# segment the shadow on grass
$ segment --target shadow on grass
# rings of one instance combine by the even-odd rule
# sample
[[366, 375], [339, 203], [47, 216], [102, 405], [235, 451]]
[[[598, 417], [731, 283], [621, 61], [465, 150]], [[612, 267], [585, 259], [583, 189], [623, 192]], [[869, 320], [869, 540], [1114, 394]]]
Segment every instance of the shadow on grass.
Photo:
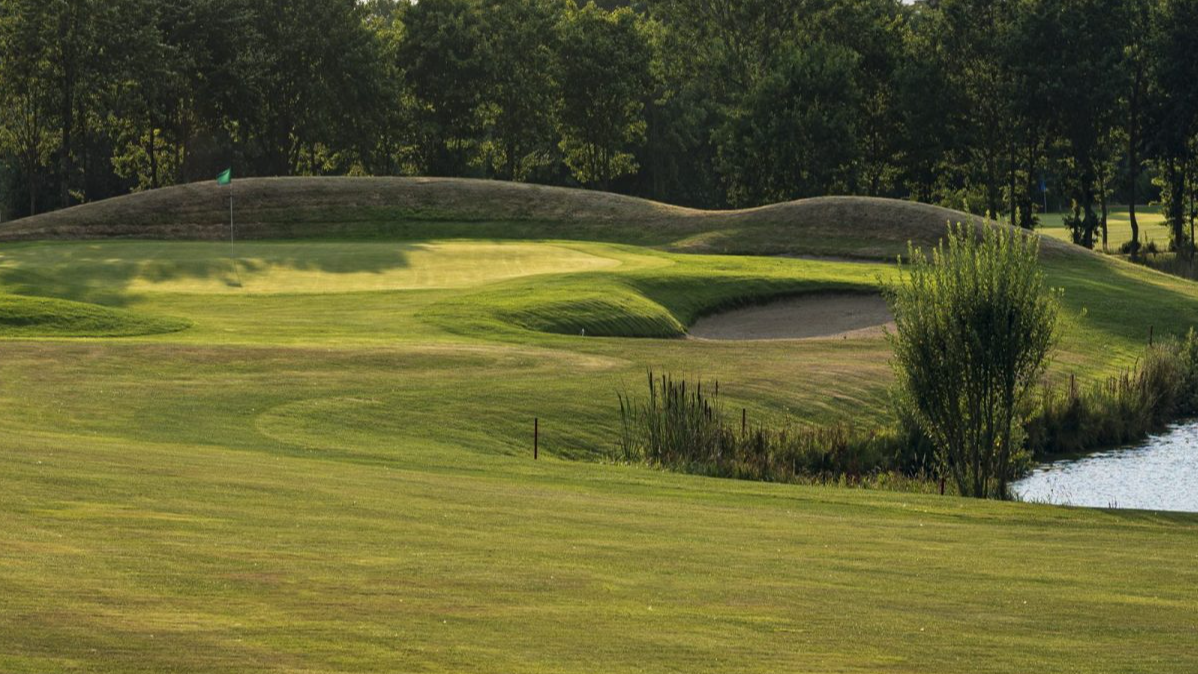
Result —
[[1198, 527], [1198, 513], [1166, 511], [1153, 511], [1122, 509], [1103, 509], [1103, 513], [1119, 520], [1134, 523], [1154, 525], [1175, 526], [1181, 525]]
[[130, 288], [135, 282], [161, 284], [192, 280], [215, 280], [230, 288], [236, 288], [274, 270], [281, 269], [334, 274], [379, 273], [410, 267], [410, 253], [425, 248], [424, 244], [342, 244], [249, 242], [235, 246], [236, 268], [227, 243], [197, 242], [72, 242], [21, 244], [0, 248], [0, 289], [13, 294], [51, 297], [122, 307], [138, 298]]

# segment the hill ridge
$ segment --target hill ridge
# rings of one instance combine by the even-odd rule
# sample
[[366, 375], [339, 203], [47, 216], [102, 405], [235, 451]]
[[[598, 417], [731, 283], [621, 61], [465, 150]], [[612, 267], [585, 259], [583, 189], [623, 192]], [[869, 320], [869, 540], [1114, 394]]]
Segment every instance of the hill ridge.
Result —
[[[929, 204], [875, 197], [825, 196], [738, 210], [702, 210], [675, 206], [637, 197], [581, 189], [478, 179], [419, 177], [360, 178], [356, 177], [310, 177], [302, 178], [249, 178], [234, 181], [235, 226], [239, 239], [345, 238], [557, 238], [635, 243], [691, 252], [762, 254], [829, 254], [868, 258], [891, 257], [905, 252], [908, 240], [927, 247], [939, 241], [948, 222], [983, 222], [979, 217]], [[0, 241], [125, 238], [218, 240], [228, 236], [228, 190], [212, 181], [167, 187], [85, 204], [0, 224]], [[1083, 251], [1066, 243], [1043, 239], [1045, 249]]]

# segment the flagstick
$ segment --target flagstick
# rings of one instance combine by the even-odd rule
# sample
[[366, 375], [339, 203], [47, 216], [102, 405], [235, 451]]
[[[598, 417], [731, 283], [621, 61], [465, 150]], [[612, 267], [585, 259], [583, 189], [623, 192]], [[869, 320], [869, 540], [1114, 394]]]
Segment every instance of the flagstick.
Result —
[[233, 188], [231, 180], [229, 183], [230, 221], [230, 251], [232, 264], [236, 274], [238, 287], [243, 287], [235, 254], [234, 245], [234, 231], [233, 208]]

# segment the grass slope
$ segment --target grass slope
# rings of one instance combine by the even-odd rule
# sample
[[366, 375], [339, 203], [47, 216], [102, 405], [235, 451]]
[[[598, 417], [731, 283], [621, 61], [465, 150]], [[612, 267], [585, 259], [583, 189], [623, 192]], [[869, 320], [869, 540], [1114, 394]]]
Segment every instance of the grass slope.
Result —
[[[39, 302], [84, 300], [139, 314], [181, 316], [194, 324], [186, 331], [113, 340], [0, 340], [0, 671], [432, 671], [1189, 672], [1197, 668], [1198, 518], [716, 480], [590, 462], [613, 445], [616, 390], [640, 386], [646, 367], [718, 378], [729, 407], [746, 407], [752, 420], [785, 414], [870, 425], [886, 415], [887, 349], [881, 339], [749, 343], [594, 336], [674, 336], [704, 311], [769, 297], [834, 288], [867, 291], [893, 271], [889, 265], [795, 259], [680, 254], [679, 237], [658, 247], [560, 239], [438, 239], [444, 222], [404, 225], [417, 240], [257, 241], [240, 245], [242, 287], [236, 287], [224, 243], [143, 241], [21, 243], [0, 248], [0, 289]], [[1062, 246], [1044, 256], [1050, 280], [1065, 288], [1067, 334], [1055, 373], [1097, 378], [1135, 361], [1151, 324], [1159, 335], [1198, 324], [1198, 285]], [[791, 247], [796, 226], [755, 229], [760, 250]], [[540, 418], [542, 461], [530, 461], [532, 417]], [[902, 217], [870, 225], [900, 238]], [[854, 252], [890, 246], [863, 237]]]
[[175, 332], [190, 327], [190, 321], [58, 299], [0, 294], [0, 337], [120, 337]]

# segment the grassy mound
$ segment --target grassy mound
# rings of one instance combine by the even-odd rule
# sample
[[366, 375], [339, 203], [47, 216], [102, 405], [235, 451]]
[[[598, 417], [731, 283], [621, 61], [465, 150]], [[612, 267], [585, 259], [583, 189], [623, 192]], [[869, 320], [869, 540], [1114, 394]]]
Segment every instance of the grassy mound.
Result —
[[[234, 182], [237, 235], [249, 239], [336, 238], [433, 239], [561, 239], [615, 242], [694, 252], [767, 255], [784, 254], [839, 255], [878, 259], [905, 253], [907, 241], [934, 246], [949, 221], [969, 221], [967, 214], [926, 204], [867, 197], [822, 197], [745, 210], [705, 211], [684, 208], [608, 193], [495, 181], [441, 178], [258, 178]], [[172, 187], [115, 198], [15, 221], [0, 227], [0, 240], [88, 239], [118, 237], [164, 239], [225, 239], [228, 235], [228, 190], [207, 182]], [[1063, 242], [1049, 241], [1044, 246], [1055, 251], [1070, 250]]]
[[33, 337], [120, 337], [168, 333], [186, 329], [192, 324], [187, 320], [157, 316], [73, 301], [47, 298], [0, 295], [0, 337], [24, 338]]

